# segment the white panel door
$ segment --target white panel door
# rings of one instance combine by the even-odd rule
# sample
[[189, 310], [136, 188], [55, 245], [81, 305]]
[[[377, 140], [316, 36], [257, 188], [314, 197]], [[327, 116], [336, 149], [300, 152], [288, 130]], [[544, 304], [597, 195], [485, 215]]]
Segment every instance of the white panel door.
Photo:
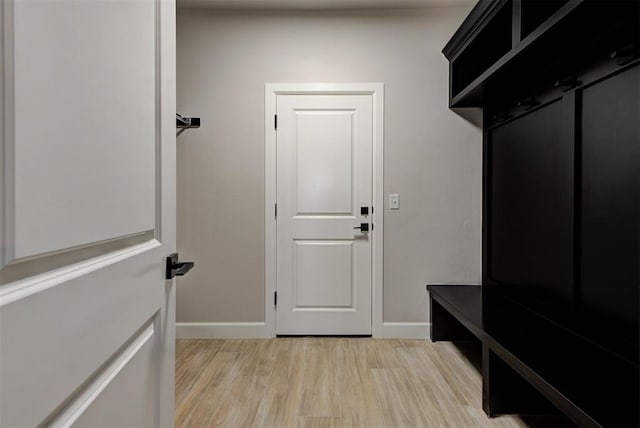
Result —
[[[371, 334], [371, 301], [372, 289], [370, 232], [353, 229], [364, 223], [371, 229], [373, 108], [371, 95], [277, 95], [277, 110], [277, 292], [278, 297], [276, 325], [277, 334], [366, 335]], [[361, 207], [368, 207], [369, 215], [361, 215]]]
[[4, 0], [0, 3], [2, 47], [0, 202], [0, 427], [23, 427], [40, 425], [138, 427], [173, 425], [174, 343], [174, 280], [164, 280], [164, 258], [175, 250], [175, 5], [173, 0], [97, 1], [58, 0], [52, 1]]

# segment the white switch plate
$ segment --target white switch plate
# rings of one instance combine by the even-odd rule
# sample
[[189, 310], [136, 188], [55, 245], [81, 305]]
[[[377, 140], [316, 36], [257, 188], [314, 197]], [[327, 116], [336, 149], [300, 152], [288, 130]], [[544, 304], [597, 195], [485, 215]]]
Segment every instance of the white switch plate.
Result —
[[399, 194], [390, 194], [389, 197], [389, 206], [391, 210], [399, 210]]

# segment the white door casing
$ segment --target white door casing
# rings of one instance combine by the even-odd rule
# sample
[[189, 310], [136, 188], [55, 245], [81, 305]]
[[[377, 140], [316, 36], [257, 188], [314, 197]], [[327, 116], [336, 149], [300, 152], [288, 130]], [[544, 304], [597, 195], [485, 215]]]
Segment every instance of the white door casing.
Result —
[[72, 425], [81, 426], [173, 426], [174, 392], [174, 281], [164, 279], [164, 258], [175, 250], [175, 8], [174, 0], [76, 2], [71, 0], [40, 2], [9, 0], [1, 2], [2, 42], [2, 131], [0, 193], [0, 426]]
[[[267, 297], [271, 286], [278, 291], [277, 313], [273, 318], [276, 334], [376, 334], [377, 327], [382, 323], [381, 299], [382, 217], [382, 209], [373, 211], [378, 201], [382, 201], [382, 84], [272, 84], [267, 86], [267, 121], [271, 112], [277, 113], [277, 129], [267, 130], [267, 210], [272, 197], [277, 204], [277, 217], [271, 225], [267, 217], [266, 253]], [[362, 223], [369, 225], [369, 233], [353, 229]], [[267, 304], [267, 325], [270, 312], [277, 308]], [[369, 215], [361, 215], [361, 207], [368, 207]], [[275, 165], [270, 163], [270, 150], [274, 150], [273, 157]], [[270, 143], [269, 132], [273, 132], [273, 147]]]

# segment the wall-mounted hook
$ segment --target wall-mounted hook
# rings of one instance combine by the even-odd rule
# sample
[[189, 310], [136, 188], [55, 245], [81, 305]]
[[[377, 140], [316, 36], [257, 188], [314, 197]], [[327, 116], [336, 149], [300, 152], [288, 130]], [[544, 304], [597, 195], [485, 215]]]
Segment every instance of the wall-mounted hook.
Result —
[[570, 77], [556, 81], [554, 84], [555, 87], [560, 88], [565, 88], [561, 91], [565, 92], [574, 88], [582, 84], [581, 80], [580, 82], [574, 75], [574, 77]]
[[200, 128], [200, 118], [196, 117], [191, 117], [183, 116], [176, 112], [176, 125], [179, 130], [176, 135], [179, 135], [187, 129], [194, 128]]
[[499, 113], [495, 113], [492, 117], [495, 121], [505, 121], [511, 118], [513, 116], [509, 114], [504, 112], [497, 112]]
[[176, 113], [176, 122], [177, 128], [181, 129], [184, 128], [196, 128], [200, 127], [200, 118], [196, 117], [191, 117], [183, 116], [178, 113]]
[[610, 59], [616, 59], [617, 65], [623, 65], [629, 62], [638, 57], [638, 45], [630, 44], [614, 51], [610, 55]]
[[523, 107], [525, 111], [527, 111], [539, 105], [539, 102], [532, 96], [531, 96], [517, 102], [517, 106], [519, 107]]

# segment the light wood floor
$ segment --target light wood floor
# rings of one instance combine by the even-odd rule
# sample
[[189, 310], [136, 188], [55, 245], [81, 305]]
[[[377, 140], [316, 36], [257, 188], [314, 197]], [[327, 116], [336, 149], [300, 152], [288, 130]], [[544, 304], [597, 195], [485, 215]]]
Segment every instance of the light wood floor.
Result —
[[533, 424], [516, 416], [504, 416], [489, 420], [481, 409], [481, 377], [471, 360], [453, 344], [445, 342], [433, 343], [423, 340], [384, 340], [365, 338], [279, 338], [268, 340], [177, 340], [176, 383], [176, 427], [393, 427], [525, 427]]

